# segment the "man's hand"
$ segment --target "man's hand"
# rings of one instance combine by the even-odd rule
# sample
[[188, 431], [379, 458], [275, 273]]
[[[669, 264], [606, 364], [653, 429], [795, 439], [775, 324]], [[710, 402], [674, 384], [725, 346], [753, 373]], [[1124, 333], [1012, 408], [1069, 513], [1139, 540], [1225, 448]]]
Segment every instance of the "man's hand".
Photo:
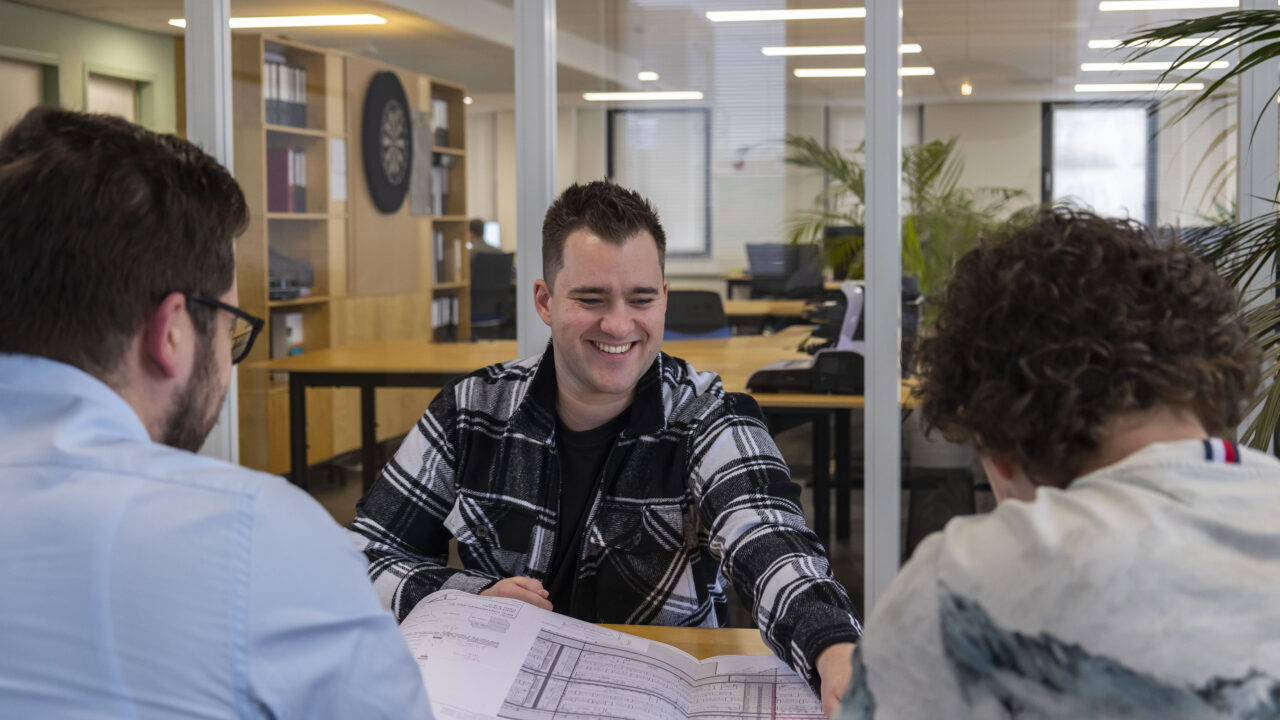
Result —
[[816, 668], [820, 676], [821, 702], [823, 712], [829, 719], [838, 708], [841, 697], [844, 693], [852, 672], [852, 655], [855, 648], [855, 643], [837, 643], [826, 648], [819, 655], [816, 662]]
[[[480, 595], [518, 599], [545, 610], [552, 610], [552, 604], [546, 599], [549, 594], [538, 580], [527, 577], [511, 577], [500, 581], [479, 593]], [[846, 680], [849, 673], [845, 673]]]

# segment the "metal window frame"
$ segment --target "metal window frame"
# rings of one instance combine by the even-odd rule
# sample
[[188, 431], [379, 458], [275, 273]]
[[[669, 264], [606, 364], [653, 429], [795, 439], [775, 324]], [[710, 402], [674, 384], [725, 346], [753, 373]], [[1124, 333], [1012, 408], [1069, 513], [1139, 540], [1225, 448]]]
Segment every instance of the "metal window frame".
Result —
[[1146, 130], [1147, 140], [1144, 160], [1145, 180], [1142, 221], [1152, 227], [1158, 222], [1158, 172], [1159, 150], [1158, 136], [1159, 126], [1159, 103], [1140, 100], [1100, 100], [1096, 101], [1051, 101], [1042, 103], [1041, 202], [1048, 205], [1054, 202], [1054, 181], [1056, 169], [1053, 162], [1054, 114], [1056, 109], [1078, 107], [1127, 109], [1140, 108], [1146, 111]]

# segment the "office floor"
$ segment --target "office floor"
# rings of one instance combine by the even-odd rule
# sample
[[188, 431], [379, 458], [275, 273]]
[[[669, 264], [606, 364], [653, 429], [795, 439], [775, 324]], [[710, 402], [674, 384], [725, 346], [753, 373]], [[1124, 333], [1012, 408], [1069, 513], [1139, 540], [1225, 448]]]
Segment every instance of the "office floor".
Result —
[[[902, 495], [902, 523], [905, 547], [909, 512], [913, 513], [914, 528], [930, 529], [942, 526], [949, 518], [966, 510], [967, 502], [975, 502], [977, 512], [985, 512], [994, 505], [989, 492], [970, 493], [967, 483], [973, 481], [966, 479], [921, 493], [914, 508], [910, 502], [910, 492], [904, 491]], [[863, 492], [855, 489], [851, 494], [851, 534], [848, 540], [832, 540], [828, 550], [834, 575], [847, 589], [861, 617], [865, 615], [862, 610], [863, 574]], [[360, 496], [359, 468], [347, 468], [345, 472], [312, 472], [313, 494], [340, 524], [346, 524], [354, 518], [355, 506]], [[802, 486], [801, 502], [807, 517], [813, 517], [812, 489], [809, 485], [811, 436], [809, 426], [804, 425], [781, 433], [775, 438], [792, 471], [793, 478]], [[730, 625], [737, 627], [751, 627], [751, 619], [741, 604], [731, 597], [730, 608]], [[851, 441], [860, 444], [861, 427], [854, 427]], [[457, 562], [455, 554], [451, 561]]]

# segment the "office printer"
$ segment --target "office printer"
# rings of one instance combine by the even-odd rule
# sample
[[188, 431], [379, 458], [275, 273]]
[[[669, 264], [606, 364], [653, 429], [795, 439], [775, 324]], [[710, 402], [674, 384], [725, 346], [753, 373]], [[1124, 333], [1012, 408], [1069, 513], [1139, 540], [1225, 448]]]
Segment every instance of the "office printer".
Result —
[[[804, 318], [818, 326], [799, 348], [814, 357], [780, 360], [760, 368], [748, 379], [748, 389], [753, 392], [773, 392], [862, 394], [864, 389], [865, 345], [863, 327], [864, 289], [861, 283], [846, 280], [839, 289], [806, 308]], [[918, 327], [921, 298], [915, 278], [903, 278], [903, 312], [903, 373], [910, 367], [910, 352]]]

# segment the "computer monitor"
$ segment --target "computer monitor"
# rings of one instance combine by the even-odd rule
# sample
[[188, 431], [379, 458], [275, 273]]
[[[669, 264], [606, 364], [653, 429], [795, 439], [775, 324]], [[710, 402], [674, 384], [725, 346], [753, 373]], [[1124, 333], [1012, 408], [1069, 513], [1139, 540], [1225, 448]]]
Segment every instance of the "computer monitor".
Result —
[[485, 244], [491, 247], [499, 249], [501, 248], [499, 223], [495, 221], [485, 221], [483, 228], [482, 239]]

